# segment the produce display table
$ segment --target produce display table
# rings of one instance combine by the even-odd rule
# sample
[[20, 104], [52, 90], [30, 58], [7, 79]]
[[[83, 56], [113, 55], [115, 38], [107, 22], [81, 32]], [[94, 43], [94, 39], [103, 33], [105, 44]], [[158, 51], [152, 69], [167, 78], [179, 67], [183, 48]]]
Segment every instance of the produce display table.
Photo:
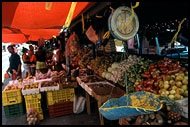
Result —
[[[94, 84], [92, 83], [86, 83], [82, 82], [80, 78], [78, 76], [77, 78], [78, 84], [85, 90], [86, 96], [86, 101], [87, 111], [88, 115], [91, 115], [90, 97], [90, 96], [96, 99], [98, 106], [99, 109], [103, 104], [104, 103], [110, 98], [110, 99], [113, 98], [119, 98], [125, 94], [125, 92], [118, 87], [116, 87], [110, 83], [106, 82], [95, 82]], [[102, 93], [97, 93], [98, 92], [94, 90], [89, 87], [91, 85], [96, 86], [96, 84], [98, 85], [102, 83], [107, 84], [109, 84], [109, 86], [114, 87], [111, 95], [110, 91], [109, 94], [103, 94], [104, 93], [109, 92], [105, 90], [109, 90], [108, 89], [107, 87], [103, 88], [101, 88]], [[104, 119], [100, 112], [99, 111], [100, 124], [103, 125], [104, 125]]]

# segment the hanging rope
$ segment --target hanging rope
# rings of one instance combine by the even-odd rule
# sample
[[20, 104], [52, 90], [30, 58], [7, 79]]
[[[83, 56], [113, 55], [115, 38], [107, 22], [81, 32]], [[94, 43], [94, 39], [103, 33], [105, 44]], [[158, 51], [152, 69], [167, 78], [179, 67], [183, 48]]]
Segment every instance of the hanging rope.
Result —
[[84, 28], [85, 30], [84, 26], [85, 28], [84, 17], [82, 13], [81, 17], [82, 16], [81, 18], [82, 22], [82, 33], [84, 33]]
[[45, 9], [47, 10], [51, 10], [52, 4], [54, 2], [46, 2]]
[[110, 8], [113, 14], [114, 10], [111, 6], [110, 6], [109, 8]]
[[69, 27], [74, 13], [77, 3], [78, 2], [72, 2], [71, 7], [68, 14], [66, 21], [65, 20], [65, 25], [63, 25], [63, 31], [64, 29]]
[[135, 6], [134, 7], [131, 2], [131, 6], [131, 15], [129, 19], [125, 24], [123, 28], [125, 29], [127, 26], [128, 28], [128, 26], [132, 21], [134, 17], [134, 8], [137, 8], [138, 7], [140, 2], [136, 2]]
[[103, 18], [103, 16], [100, 16], [96, 15], [96, 18]]
[[[105, 38], [109, 39], [110, 35], [110, 31], [109, 30], [103, 35], [103, 39], [107, 39]], [[111, 6], [110, 6], [109, 8], [110, 8], [113, 14], [114, 10]]]
[[181, 29], [181, 26], [186, 19], [185, 17], [180, 23], [178, 27], [178, 30], [172, 39], [171, 44], [172, 48], [174, 46], [172, 46], [174, 42], [177, 38], [178, 34]]

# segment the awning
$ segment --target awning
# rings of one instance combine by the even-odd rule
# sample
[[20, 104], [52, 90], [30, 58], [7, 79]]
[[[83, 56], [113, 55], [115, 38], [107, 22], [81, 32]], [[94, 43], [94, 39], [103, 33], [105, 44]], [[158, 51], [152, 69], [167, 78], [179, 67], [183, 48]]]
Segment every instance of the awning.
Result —
[[[19, 37], [23, 40], [23, 37], [27, 36], [25, 39], [29, 41], [30, 40], [34, 41], [38, 40], [38, 37], [42, 37], [46, 39], [50, 39], [53, 35], [57, 36], [58, 35], [60, 30], [65, 23], [67, 16], [69, 12], [70, 8], [72, 2], [2, 2], [2, 36], [7, 37], [10, 39], [3, 38], [2, 42], [7, 42], [7, 40], [11, 40], [19, 43]], [[93, 5], [96, 3], [94, 2], [77, 2], [77, 3], [72, 20], [79, 16]], [[16, 31], [12, 33], [12, 29], [17, 29], [17, 33]], [[15, 34], [13, 39], [13, 34]]]

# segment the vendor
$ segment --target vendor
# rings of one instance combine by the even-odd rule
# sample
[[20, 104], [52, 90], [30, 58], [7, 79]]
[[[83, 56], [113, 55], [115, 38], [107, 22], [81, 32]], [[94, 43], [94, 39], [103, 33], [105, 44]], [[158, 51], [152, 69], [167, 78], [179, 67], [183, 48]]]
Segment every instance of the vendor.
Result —
[[9, 59], [10, 64], [8, 69], [7, 69], [6, 73], [10, 72], [12, 75], [12, 80], [16, 80], [15, 79], [20, 77], [21, 79], [21, 65], [20, 56], [14, 51], [14, 47], [10, 45], [7, 47], [7, 48], [9, 52], [10, 54], [11, 52], [11, 55]]
[[54, 51], [52, 52], [54, 52], [52, 57], [52, 61], [53, 62], [49, 63], [49, 66], [53, 67], [53, 70], [58, 71], [62, 70], [62, 68], [60, 60], [60, 53], [59, 46], [57, 42], [55, 42], [54, 44], [53, 42], [53, 47]]
[[40, 73], [38, 72], [47, 73], [48, 69], [48, 68], [45, 62], [46, 60], [46, 50], [42, 47], [44, 47], [45, 42], [43, 38], [40, 38], [38, 41], [38, 51], [36, 53], [36, 72]]

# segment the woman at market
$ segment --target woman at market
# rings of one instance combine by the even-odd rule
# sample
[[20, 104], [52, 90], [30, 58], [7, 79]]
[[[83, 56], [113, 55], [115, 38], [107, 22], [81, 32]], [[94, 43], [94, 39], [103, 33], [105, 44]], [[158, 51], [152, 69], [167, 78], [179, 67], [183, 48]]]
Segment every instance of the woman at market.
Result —
[[6, 72], [8, 74], [9, 71], [12, 75], [12, 80], [14, 80], [20, 77], [21, 79], [21, 64], [20, 57], [16, 52], [15, 54], [14, 47], [10, 45], [7, 47], [7, 48], [9, 52], [10, 54], [11, 52], [11, 55], [9, 59], [10, 64], [9, 67]]
[[62, 68], [60, 60], [60, 52], [58, 43], [57, 42], [53, 44], [53, 46], [54, 52], [53, 50], [54, 53], [52, 57], [52, 61], [53, 62], [49, 63], [49, 66], [53, 67], [53, 70], [59, 71], [63, 69]]
[[30, 68], [30, 59], [28, 55], [28, 49], [24, 48], [22, 50], [23, 53], [22, 58], [24, 64], [23, 65], [25, 73], [24, 77], [26, 78], [31, 75]]
[[34, 48], [31, 44], [29, 47], [30, 48], [29, 52], [30, 62], [31, 66], [30, 64], [31, 75], [34, 76], [35, 75], [36, 61], [36, 57], [33, 50], [34, 50]]
[[47, 73], [48, 69], [46, 63], [45, 64], [46, 58], [46, 50], [42, 47], [44, 47], [45, 42], [43, 38], [40, 38], [38, 41], [38, 51], [36, 53], [36, 72], [39, 72], [37, 73], [42, 72], [43, 73]]

